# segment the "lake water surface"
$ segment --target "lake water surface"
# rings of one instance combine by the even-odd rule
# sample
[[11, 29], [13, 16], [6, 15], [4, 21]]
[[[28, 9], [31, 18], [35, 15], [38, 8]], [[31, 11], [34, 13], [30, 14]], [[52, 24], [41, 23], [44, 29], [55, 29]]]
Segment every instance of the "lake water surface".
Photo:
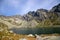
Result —
[[9, 30], [13, 30], [14, 33], [21, 34], [51, 34], [56, 33], [60, 33], [60, 27], [47, 27], [49, 28], [45, 27], [44, 28], [43, 27], [39, 28], [14, 28]]

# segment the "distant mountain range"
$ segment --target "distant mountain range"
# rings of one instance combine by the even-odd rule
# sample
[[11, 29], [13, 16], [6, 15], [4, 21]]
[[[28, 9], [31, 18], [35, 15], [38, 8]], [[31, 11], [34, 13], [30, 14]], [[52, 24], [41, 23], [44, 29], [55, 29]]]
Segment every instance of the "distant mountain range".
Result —
[[[8, 28], [28, 28], [41, 27], [50, 27], [58, 25], [60, 25], [60, 4], [59, 4], [55, 6], [50, 10], [42, 9], [38, 9], [35, 11], [30, 11], [26, 14], [22, 16], [20, 15], [8, 16], [0, 15], [0, 23], [3, 23], [4, 24], [8, 26]], [[2, 24], [0, 24], [0, 25], [1, 25]]]

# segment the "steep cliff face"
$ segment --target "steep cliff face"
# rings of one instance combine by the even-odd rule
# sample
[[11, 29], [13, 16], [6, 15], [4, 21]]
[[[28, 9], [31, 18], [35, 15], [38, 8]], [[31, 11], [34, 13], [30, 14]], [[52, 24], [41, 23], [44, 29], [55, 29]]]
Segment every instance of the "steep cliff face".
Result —
[[34, 19], [35, 20], [41, 20], [41, 21], [45, 19], [46, 17], [47, 19], [47, 16], [48, 10], [43, 9], [39, 9], [35, 12], [36, 11], [31, 11], [27, 13], [27, 14], [23, 16], [25, 19], [29, 21]]
[[60, 4], [59, 4], [55, 6], [50, 10], [53, 12], [60, 12]]

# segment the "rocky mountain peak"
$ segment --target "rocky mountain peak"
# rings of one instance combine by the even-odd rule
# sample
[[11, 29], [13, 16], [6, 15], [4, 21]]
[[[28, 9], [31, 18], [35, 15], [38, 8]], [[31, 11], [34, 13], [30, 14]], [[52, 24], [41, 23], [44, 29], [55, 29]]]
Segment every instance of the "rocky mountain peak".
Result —
[[54, 6], [51, 10], [51, 11], [56, 12], [60, 12], [60, 2], [58, 5]]
[[37, 9], [37, 13], [39, 11], [44, 12], [48, 12], [48, 10], [44, 9]]

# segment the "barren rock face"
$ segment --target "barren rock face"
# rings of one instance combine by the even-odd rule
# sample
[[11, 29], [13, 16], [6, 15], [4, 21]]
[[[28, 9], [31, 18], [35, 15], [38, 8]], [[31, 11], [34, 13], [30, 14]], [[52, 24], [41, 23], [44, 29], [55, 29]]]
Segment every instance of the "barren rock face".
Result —
[[51, 11], [56, 12], [60, 12], [60, 4], [59, 4], [55, 6], [54, 6]]

